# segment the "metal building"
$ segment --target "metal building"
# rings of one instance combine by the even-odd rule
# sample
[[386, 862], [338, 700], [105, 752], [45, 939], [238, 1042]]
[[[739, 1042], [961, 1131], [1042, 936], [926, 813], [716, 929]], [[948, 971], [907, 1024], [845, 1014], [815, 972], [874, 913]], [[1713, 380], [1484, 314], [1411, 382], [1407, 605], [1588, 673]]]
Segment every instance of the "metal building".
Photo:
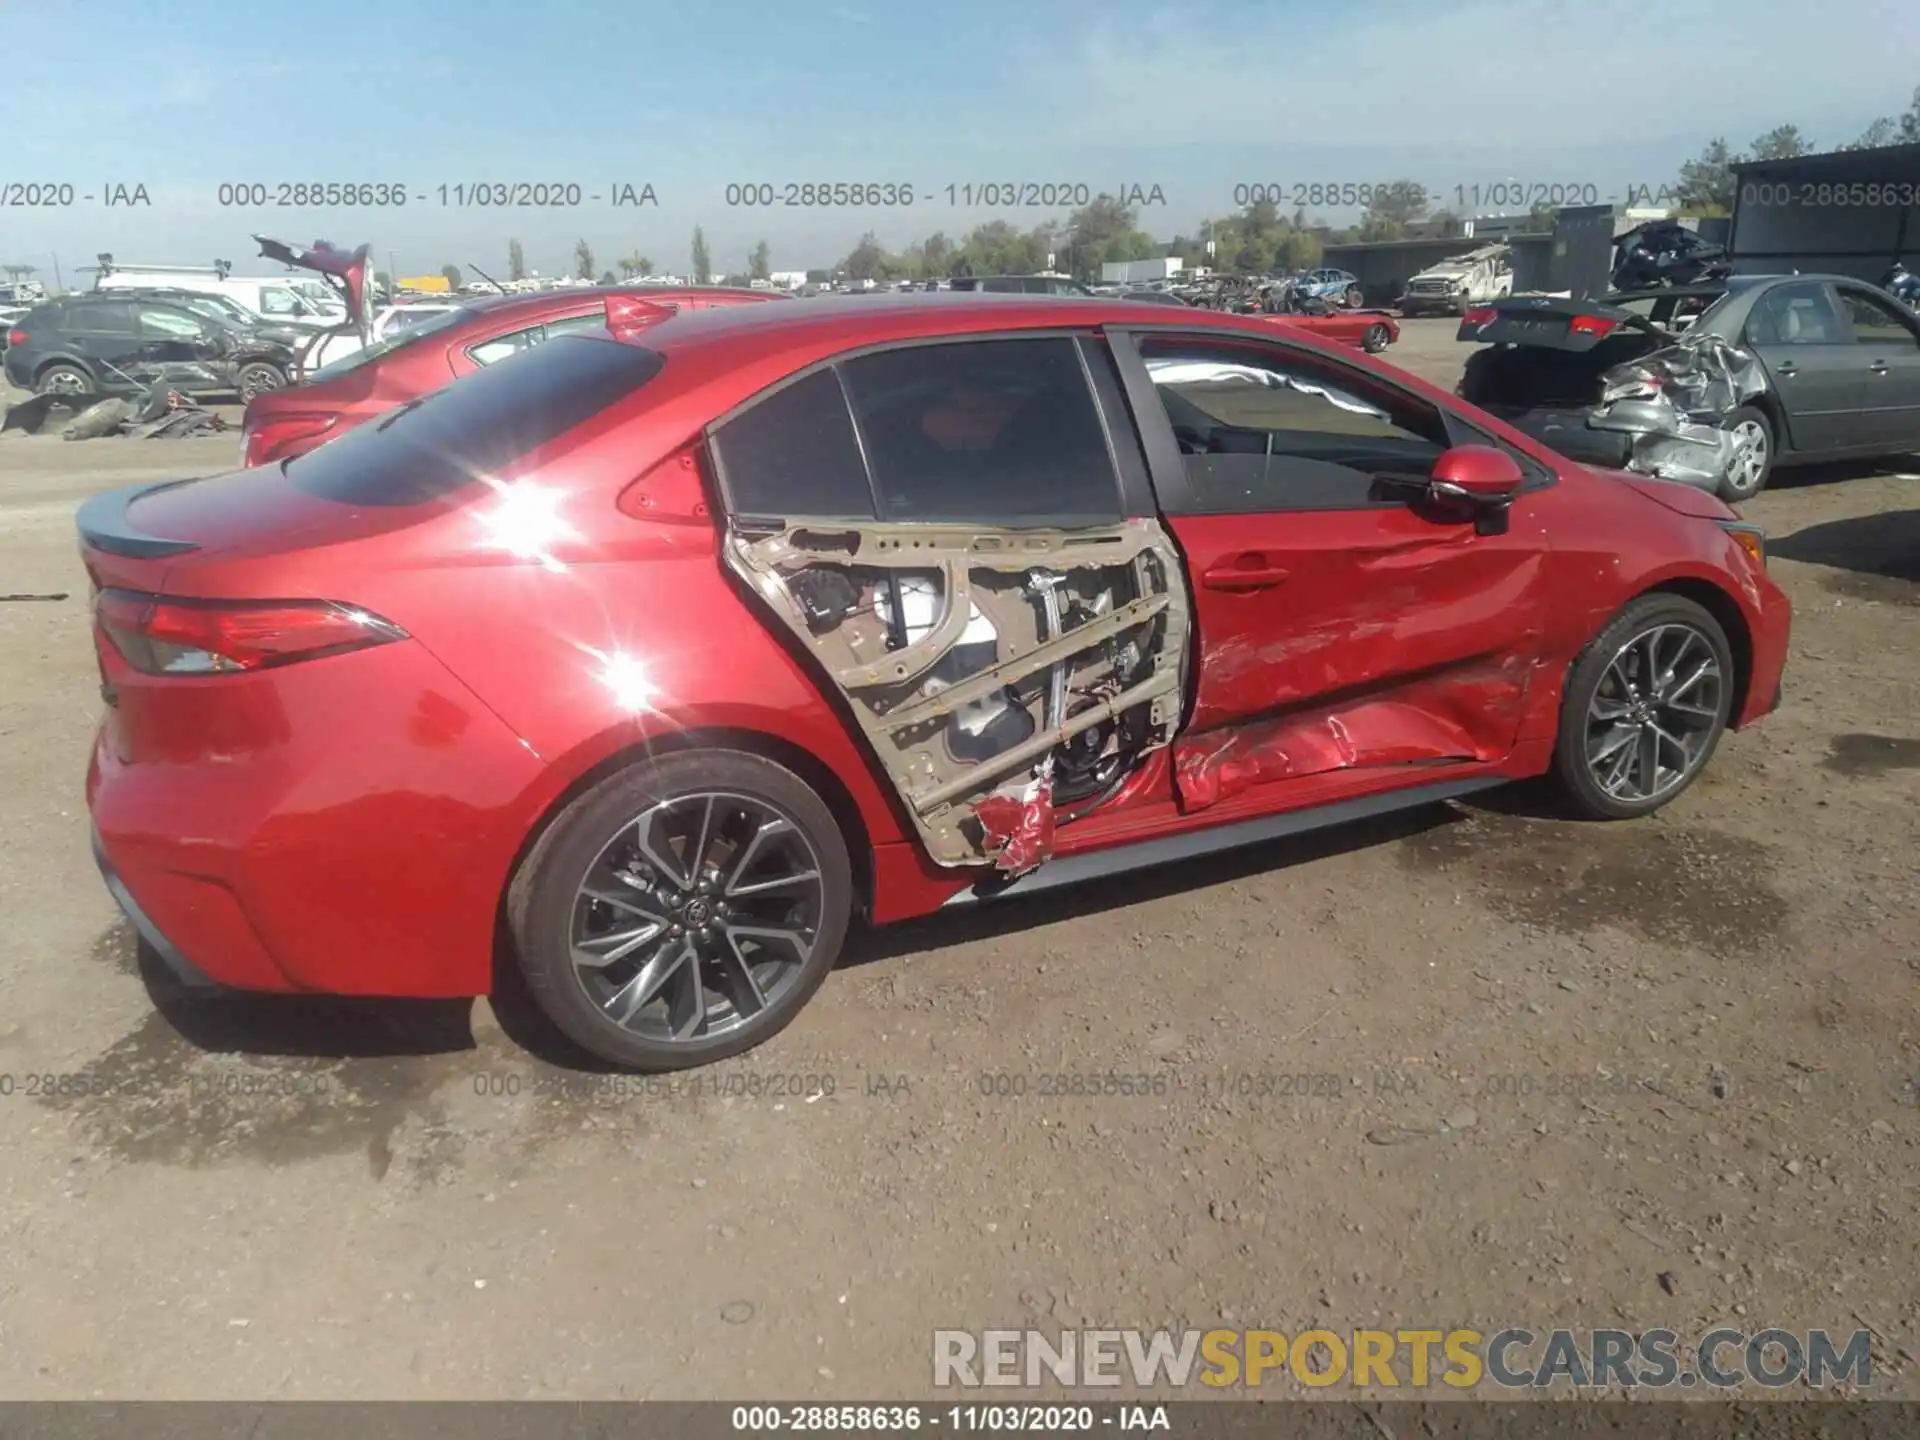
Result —
[[1739, 273], [1827, 272], [1878, 282], [1895, 259], [1920, 260], [1920, 143], [1744, 163], [1733, 166], [1737, 184], [1728, 250]]

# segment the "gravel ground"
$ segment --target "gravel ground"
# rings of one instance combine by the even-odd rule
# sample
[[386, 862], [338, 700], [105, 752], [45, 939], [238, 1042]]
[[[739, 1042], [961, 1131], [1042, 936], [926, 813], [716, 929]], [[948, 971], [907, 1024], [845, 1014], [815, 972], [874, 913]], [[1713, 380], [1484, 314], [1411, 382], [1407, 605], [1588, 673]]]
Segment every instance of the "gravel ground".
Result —
[[[1031, 901], [867, 935], [804, 1016], [771, 1047], [667, 1092], [622, 1094], [550, 1064], [513, 1006], [236, 1001], [158, 1010], [88, 855], [80, 786], [97, 703], [70, 512], [94, 489], [227, 465], [234, 440], [82, 443], [0, 436], [0, 592], [66, 597], [0, 601], [0, 1073], [0, 1395], [16, 1398], [836, 1397], [926, 1392], [933, 1329], [1105, 1325], [1672, 1327], [1873, 1329], [1876, 1393], [1920, 1399], [1913, 1197], [1920, 1192], [1920, 886], [1913, 861], [1920, 824], [1920, 478], [1865, 468], [1787, 475], [1748, 508], [1774, 534], [1775, 569], [1798, 611], [1785, 707], [1758, 729], [1728, 739], [1706, 778], [1659, 818], [1617, 827], [1563, 824], [1514, 791]], [[1392, 358], [1450, 384], [1460, 359], [1447, 322], [1413, 322]], [[1041, 1075], [1160, 1076], [1159, 1094], [1043, 1098]], [[828, 1096], [775, 1095], [783, 1076]]]

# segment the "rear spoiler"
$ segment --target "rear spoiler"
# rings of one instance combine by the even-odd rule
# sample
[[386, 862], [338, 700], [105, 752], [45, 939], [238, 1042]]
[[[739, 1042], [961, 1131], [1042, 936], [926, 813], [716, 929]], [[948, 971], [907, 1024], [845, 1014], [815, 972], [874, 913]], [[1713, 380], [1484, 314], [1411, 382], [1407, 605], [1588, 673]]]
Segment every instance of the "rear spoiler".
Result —
[[189, 552], [201, 548], [194, 542], [153, 536], [136, 528], [128, 518], [128, 509], [137, 500], [180, 485], [194, 483], [193, 478], [154, 484], [139, 484], [93, 495], [80, 506], [76, 515], [76, 525], [83, 544], [104, 553], [135, 559], [157, 559]]
[[605, 304], [607, 328], [615, 340], [629, 341], [642, 331], [680, 313], [677, 305], [640, 296], [608, 294]]
[[1598, 301], [1536, 295], [1495, 299], [1465, 310], [1455, 336], [1460, 341], [1481, 344], [1507, 343], [1578, 353], [1589, 351], [1605, 339], [1625, 329], [1636, 329], [1664, 343], [1673, 340], [1676, 334], [1633, 311], [1609, 306]]

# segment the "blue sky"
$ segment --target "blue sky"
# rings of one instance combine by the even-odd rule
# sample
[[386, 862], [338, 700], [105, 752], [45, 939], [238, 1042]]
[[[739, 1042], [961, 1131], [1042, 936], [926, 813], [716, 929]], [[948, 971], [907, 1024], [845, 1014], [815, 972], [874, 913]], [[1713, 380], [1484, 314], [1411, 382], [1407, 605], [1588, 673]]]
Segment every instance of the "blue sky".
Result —
[[[0, 263], [87, 265], [98, 250], [141, 262], [207, 263], [216, 255], [256, 271], [248, 233], [373, 246], [409, 274], [453, 263], [501, 269], [512, 237], [540, 271], [568, 269], [574, 239], [586, 237], [604, 268], [635, 247], [666, 268], [686, 269], [693, 224], [704, 224], [718, 267], [737, 267], [763, 237], [779, 270], [830, 263], [870, 228], [891, 244], [1001, 216], [1026, 226], [1061, 212], [950, 207], [944, 186], [999, 181], [1160, 185], [1168, 204], [1142, 212], [1145, 227], [1164, 236], [1231, 209], [1236, 182], [1370, 182], [1407, 176], [1441, 188], [1510, 181], [1596, 187], [1602, 198], [1669, 181], [1679, 161], [1720, 132], [1736, 143], [1789, 120], [1823, 143], [1849, 140], [1875, 115], [1902, 110], [1920, 76], [1920, 5], [1911, 0], [1825, 0], [1813, 27], [1805, 0], [1687, 0], [1637, 16], [1581, 0], [1346, 0], [1345, 4], [1208, 0], [1188, 5], [1078, 0], [891, 5], [872, 0], [707, 5], [579, 0], [360, 0], [270, 9], [208, 0], [17, 0], [2, 6], [12, 43], [0, 182], [70, 182], [78, 195], [144, 183], [150, 208], [0, 208]], [[658, 207], [499, 211], [442, 206], [437, 187], [477, 181], [571, 181], [588, 194], [651, 182]], [[892, 181], [920, 192], [911, 210], [730, 209], [729, 181]], [[421, 201], [373, 211], [222, 209], [222, 182], [398, 182]]]

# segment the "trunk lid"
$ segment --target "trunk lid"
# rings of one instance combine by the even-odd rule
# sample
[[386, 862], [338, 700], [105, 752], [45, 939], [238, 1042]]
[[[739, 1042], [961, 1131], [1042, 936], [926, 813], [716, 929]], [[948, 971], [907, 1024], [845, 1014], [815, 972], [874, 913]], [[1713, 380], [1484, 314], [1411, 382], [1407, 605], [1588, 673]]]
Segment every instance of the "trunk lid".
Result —
[[1459, 341], [1483, 344], [1510, 344], [1570, 353], [1586, 353], [1607, 340], [1636, 332], [1663, 344], [1671, 340], [1669, 333], [1632, 311], [1608, 306], [1597, 301], [1553, 296], [1525, 296], [1494, 299], [1473, 307], [1463, 316], [1456, 337]]

